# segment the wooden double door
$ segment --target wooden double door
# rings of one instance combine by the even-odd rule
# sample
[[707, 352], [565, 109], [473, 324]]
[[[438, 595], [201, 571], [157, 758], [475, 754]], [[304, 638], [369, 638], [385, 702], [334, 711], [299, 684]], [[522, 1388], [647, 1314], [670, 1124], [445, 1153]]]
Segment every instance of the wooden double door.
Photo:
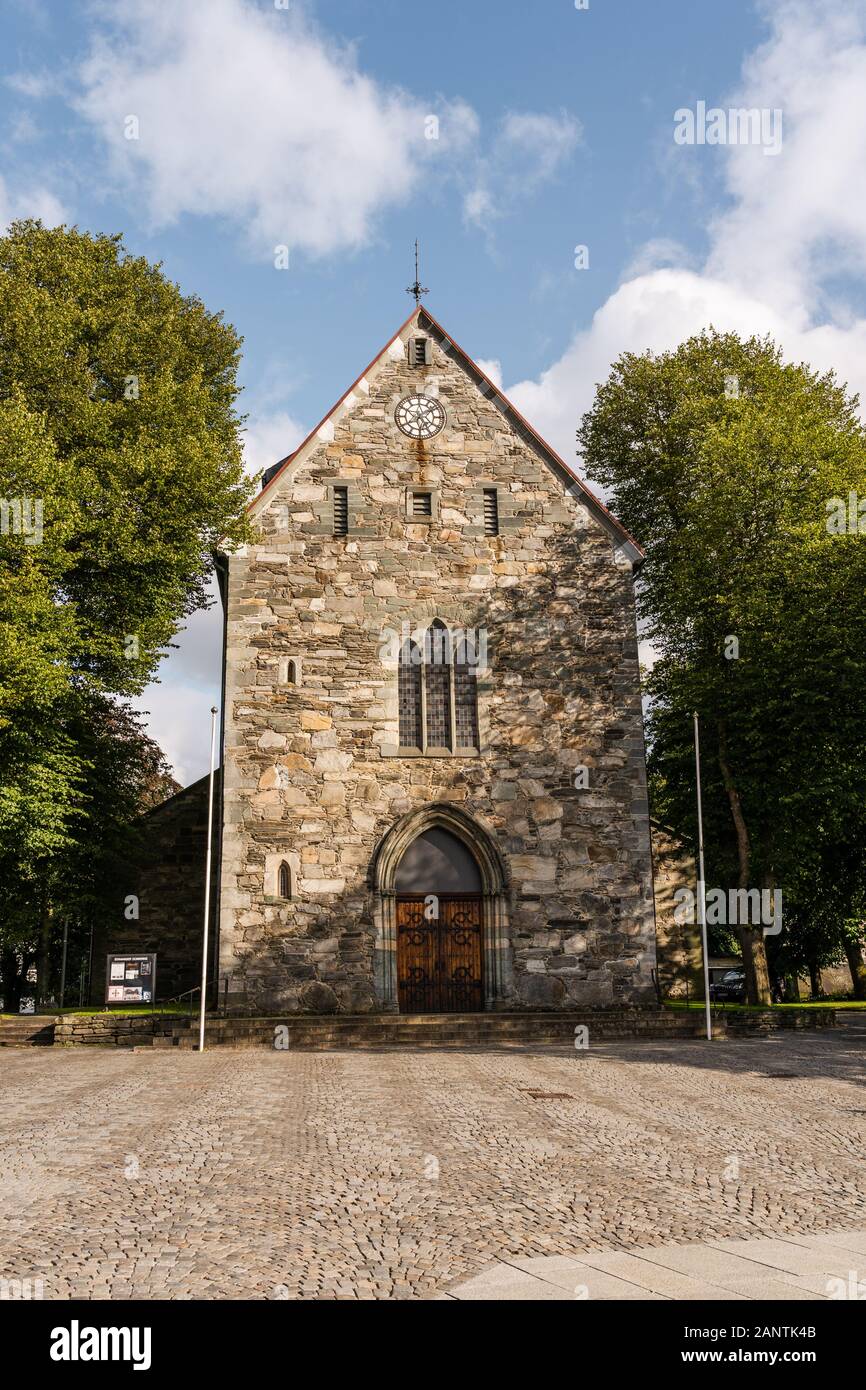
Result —
[[402, 1013], [476, 1012], [484, 1009], [482, 966], [482, 903], [480, 895], [402, 895], [397, 897], [397, 967], [399, 1008]]

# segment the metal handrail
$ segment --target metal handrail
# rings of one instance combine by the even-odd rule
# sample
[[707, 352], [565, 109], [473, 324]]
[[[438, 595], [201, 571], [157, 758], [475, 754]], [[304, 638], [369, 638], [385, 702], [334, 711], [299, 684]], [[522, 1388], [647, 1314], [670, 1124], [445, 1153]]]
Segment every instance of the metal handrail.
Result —
[[[188, 990], [160, 1001], [162, 1006], [180, 1001], [188, 997], [200, 994], [202, 986], [200, 984]], [[218, 984], [221, 977], [218, 975], [207, 982], [207, 987]], [[153, 1005], [156, 1006], [156, 1000]]]
[[[201, 994], [202, 985], [198, 985], [190, 989], [158, 1002], [154, 1001], [150, 1011], [152, 1023], [152, 1030], [155, 1035], [156, 1018], [160, 1016], [160, 1010], [171, 1004], [179, 1003], [188, 998], [192, 1004], [193, 997]], [[207, 987], [218, 986], [221, 977], [217, 976], [207, 982]], [[191, 1009], [189, 1016], [193, 1016]]]

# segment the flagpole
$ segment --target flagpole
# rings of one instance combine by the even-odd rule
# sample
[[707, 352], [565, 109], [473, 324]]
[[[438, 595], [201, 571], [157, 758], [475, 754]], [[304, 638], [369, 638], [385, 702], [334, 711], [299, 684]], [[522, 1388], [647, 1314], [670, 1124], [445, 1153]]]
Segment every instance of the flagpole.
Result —
[[211, 736], [206, 863], [201, 986], [199, 1033], [199, 1051], [204, 1052], [206, 998], [208, 967], [208, 945], [211, 875], [213, 799], [216, 734], [217, 706], [212, 706], [211, 711]]
[[707, 1040], [712, 1040], [712, 1026], [710, 996], [708, 949], [706, 921], [706, 889], [705, 878], [700, 757], [699, 720], [697, 710], [693, 714], [697, 796], [699, 877], [698, 882], [698, 904], [701, 933], [705, 995], [706, 1027]]

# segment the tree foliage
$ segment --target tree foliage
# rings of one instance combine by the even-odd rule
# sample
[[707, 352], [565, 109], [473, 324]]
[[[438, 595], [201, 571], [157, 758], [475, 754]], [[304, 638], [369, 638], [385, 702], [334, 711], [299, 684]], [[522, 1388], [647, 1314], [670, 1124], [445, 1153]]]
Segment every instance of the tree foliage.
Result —
[[[701, 716], [708, 878], [725, 887], [781, 887], [791, 909], [830, 846], [839, 843], [866, 803], [866, 642], [860, 614], [866, 583], [866, 536], [828, 529], [831, 500], [866, 495], [866, 439], [855, 399], [829, 375], [785, 362], [773, 341], [707, 330], [668, 354], [623, 355], [602, 387], [578, 434], [588, 476], [608, 489], [614, 510], [648, 552], [637, 587], [642, 628], [658, 655], [648, 679], [651, 765], [659, 815], [683, 834], [696, 838], [692, 710]], [[761, 933], [738, 930], [752, 998], [768, 997]]]
[[150, 682], [182, 619], [204, 603], [215, 547], [232, 548], [248, 535], [244, 509], [252, 486], [243, 474], [237, 407], [240, 340], [233, 329], [166, 278], [160, 267], [126, 253], [118, 236], [96, 236], [30, 221], [15, 223], [0, 243], [0, 772], [0, 890], [6, 903], [0, 933], [25, 930], [48, 911], [84, 910], [89, 848], [113, 823], [99, 797], [112, 797], [118, 826], [142, 807], [143, 785], [166, 783], [160, 756], [122, 703]]

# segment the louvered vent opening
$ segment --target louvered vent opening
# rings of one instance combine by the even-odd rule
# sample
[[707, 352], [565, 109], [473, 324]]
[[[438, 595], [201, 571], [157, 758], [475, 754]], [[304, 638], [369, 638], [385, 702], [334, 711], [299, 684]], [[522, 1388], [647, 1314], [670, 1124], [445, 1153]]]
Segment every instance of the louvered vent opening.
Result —
[[485, 489], [483, 494], [484, 524], [485, 534], [494, 536], [499, 534], [498, 500], [496, 489]]
[[431, 341], [426, 338], [414, 338], [409, 340], [409, 365], [414, 366], [430, 365], [432, 359]]
[[343, 536], [348, 534], [348, 489], [344, 487], [335, 487], [333, 500], [334, 536]]
[[428, 492], [414, 492], [412, 502], [412, 515], [421, 519], [428, 519], [432, 517], [432, 494]]

